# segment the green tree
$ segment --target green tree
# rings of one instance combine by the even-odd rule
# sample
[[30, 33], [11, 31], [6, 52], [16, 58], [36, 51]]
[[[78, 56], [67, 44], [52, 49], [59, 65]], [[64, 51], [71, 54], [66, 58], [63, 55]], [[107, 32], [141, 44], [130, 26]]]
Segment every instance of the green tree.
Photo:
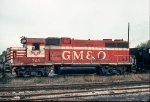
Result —
[[5, 51], [4, 50], [0, 56], [0, 62], [4, 61], [6, 59], [4, 59], [6, 55], [7, 52]]
[[136, 46], [136, 48], [138, 48], [145, 47], [150, 48], [150, 40], [147, 41]]

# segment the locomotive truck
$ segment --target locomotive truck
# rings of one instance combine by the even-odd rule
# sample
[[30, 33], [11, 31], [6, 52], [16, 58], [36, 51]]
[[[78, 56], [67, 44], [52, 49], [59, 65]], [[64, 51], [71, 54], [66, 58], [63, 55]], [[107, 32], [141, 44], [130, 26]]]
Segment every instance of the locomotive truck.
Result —
[[118, 39], [112, 40], [113, 39], [93, 40], [89, 40], [91, 39], [85, 40], [77, 39], [65, 37], [59, 38], [55, 37], [41, 38], [32, 38], [22, 37], [21, 39], [21, 43], [24, 47], [13, 47], [7, 48], [7, 61], [6, 61], [9, 65], [10, 70], [14, 70], [17, 76], [33, 76], [31, 75], [40, 76], [48, 76], [50, 72], [54, 72], [56, 74], [61, 74], [61, 68], [65, 68], [69, 67], [72, 68], [76, 68], [81, 67], [79, 68], [88, 67], [92, 67], [96, 68], [96, 74], [121, 74], [126, 72], [130, 72], [134, 70], [135, 62], [135, 57], [129, 54], [129, 42], [122, 39]]

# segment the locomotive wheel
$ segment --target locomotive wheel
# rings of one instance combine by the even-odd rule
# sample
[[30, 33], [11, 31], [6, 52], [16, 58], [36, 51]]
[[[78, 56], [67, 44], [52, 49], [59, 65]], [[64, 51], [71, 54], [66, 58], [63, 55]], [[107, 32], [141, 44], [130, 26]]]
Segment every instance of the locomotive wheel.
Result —
[[31, 76], [31, 72], [30, 71], [26, 71], [24, 75], [25, 76]]
[[122, 73], [120, 69], [117, 69], [118, 74], [121, 75]]
[[118, 69], [112, 68], [114, 69], [110, 69], [109, 72], [111, 75], [120, 75], [121, 73], [119, 69]]
[[18, 71], [15, 72], [17, 77], [23, 77], [25, 75], [23, 74]]
[[41, 71], [38, 71], [37, 75], [40, 76], [42, 76], [43, 75]]

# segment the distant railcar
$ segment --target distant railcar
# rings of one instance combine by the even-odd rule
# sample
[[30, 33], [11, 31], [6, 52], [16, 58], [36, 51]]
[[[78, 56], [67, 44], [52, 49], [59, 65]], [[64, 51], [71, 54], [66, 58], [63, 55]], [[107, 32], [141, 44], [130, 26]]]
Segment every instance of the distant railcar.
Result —
[[144, 72], [145, 72], [150, 70], [150, 48], [131, 48], [130, 51], [130, 55], [134, 55], [136, 60], [136, 64], [137, 68], [136, 67], [137, 71]]
[[134, 63], [133, 59], [134, 57], [129, 54], [129, 45], [128, 41], [124, 41], [123, 39], [118, 39], [114, 40], [110, 39], [96, 40], [92, 40], [88, 39], [88, 40], [73, 39], [65, 37], [59, 38], [52, 37], [44, 38], [32, 38], [22, 37], [21, 40], [22, 45], [23, 43], [23, 47], [11, 47], [7, 49], [7, 61], [10, 65], [10, 68], [15, 70], [17, 76], [30, 76], [34, 75], [39, 76], [48, 76], [48, 75], [50, 71], [54, 71], [56, 74], [60, 74], [60, 70], [63, 66], [63, 68], [68, 67], [81, 67], [79, 68], [86, 67], [95, 67], [96, 69], [96, 73], [99, 74], [121, 74], [128, 71], [131, 71]]

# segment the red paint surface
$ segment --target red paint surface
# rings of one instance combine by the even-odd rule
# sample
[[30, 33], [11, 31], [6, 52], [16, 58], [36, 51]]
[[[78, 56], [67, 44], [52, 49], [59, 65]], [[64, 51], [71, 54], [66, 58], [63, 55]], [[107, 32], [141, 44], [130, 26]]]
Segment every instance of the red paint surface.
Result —
[[[129, 50], [128, 48], [120, 50], [122, 49], [114, 48], [106, 48], [105, 50], [105, 42], [115, 42], [119, 43], [121, 42], [125, 42], [127, 41], [120, 40], [112, 41], [111, 39], [103, 40], [79, 40], [67, 38], [61, 38], [60, 45], [61, 46], [56, 46], [56, 48], [55, 50], [55, 45], [52, 49], [51, 46], [44, 46], [48, 48], [43, 49], [45, 50], [45, 57], [27, 57], [27, 50], [24, 48], [19, 47], [15, 49], [11, 48], [8, 48], [7, 53], [7, 58], [8, 60], [12, 59], [14, 64], [21, 63], [23, 64], [38, 63], [44, 64], [49, 63], [55, 64], [56, 63], [64, 64], [67, 63], [71, 64], [76, 63], [80, 63], [84, 64], [84, 63], [88, 64], [95, 63], [103, 63], [107, 64], [116, 63], [129, 63]], [[32, 43], [41, 43], [40, 46], [42, 45], [42, 46], [46, 45], [45, 43], [45, 39], [43, 38], [35, 38], [37, 39], [32, 38], [28, 38], [26, 39], [27, 43], [26, 42], [27, 46], [32, 45]], [[20, 51], [25, 51], [23, 52], [18, 52]], [[73, 47], [77, 47], [77, 49], [75, 48]], [[71, 48], [68, 48], [69, 46]], [[24, 38], [23, 40], [25, 40]], [[67, 48], [65, 48], [66, 46]]]

